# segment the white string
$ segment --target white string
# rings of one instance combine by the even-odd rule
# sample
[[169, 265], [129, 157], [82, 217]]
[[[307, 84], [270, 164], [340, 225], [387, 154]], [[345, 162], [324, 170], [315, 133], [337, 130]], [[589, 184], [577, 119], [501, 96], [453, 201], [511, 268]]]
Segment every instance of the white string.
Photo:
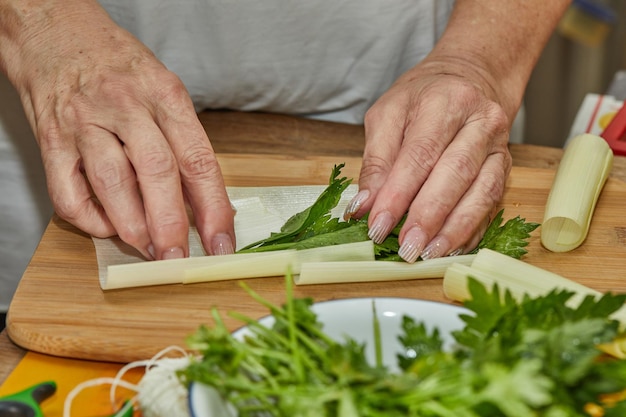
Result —
[[[120, 411], [133, 404], [137, 404], [138, 395], [141, 390], [141, 385], [148, 375], [154, 373], [152, 385], [157, 384], [164, 383], [171, 380], [170, 376], [173, 375], [176, 369], [182, 367], [181, 363], [174, 367], [170, 366], [164, 366], [170, 374], [166, 375], [159, 375], [155, 372], [150, 372], [151, 369], [165, 364], [168, 358], [164, 358], [164, 356], [175, 351], [183, 356], [177, 360], [189, 359], [189, 353], [182, 348], [177, 346], [170, 346], [162, 350], [149, 359], [131, 362], [125, 365], [119, 370], [114, 378], [106, 377], [97, 378], [83, 382], [74, 387], [65, 400], [64, 404], [63, 417], [71, 417], [71, 411], [72, 403], [79, 393], [88, 388], [98, 386], [110, 384], [111, 386], [109, 394], [111, 405], [114, 408], [116, 404], [115, 396], [117, 388], [121, 387], [137, 393], [129, 400], [130, 405], [125, 405]], [[123, 379], [124, 376], [129, 370], [144, 366], [146, 371], [139, 384], [133, 384]], [[163, 380], [159, 380], [162, 376], [164, 376]], [[154, 381], [155, 377], [158, 380]]]
[[[167, 354], [171, 352], [176, 352], [181, 353], [183, 357], [187, 357], [188, 353], [182, 348], [177, 346], [170, 346], [163, 349], [156, 354], [150, 359], [132, 362], [126, 365], [119, 370], [115, 378], [116, 381], [121, 381], [126, 372], [127, 372], [131, 369], [136, 368], [141, 366], [145, 366], [146, 372], [155, 365], [157, 361]], [[116, 382], [111, 386], [110, 393], [110, 402], [114, 407], [115, 401], [115, 393], [117, 386]], [[138, 392], [138, 388], [136, 391]]]
[[149, 367], [153, 366], [155, 362], [163, 357], [167, 354], [173, 352], [177, 352], [181, 354], [182, 356], [186, 358], [190, 356], [187, 351], [182, 348], [178, 346], [170, 346], [166, 348], [165, 348], [153, 356], [154, 357], [149, 360], [153, 362]]
[[190, 412], [188, 403], [189, 393], [187, 387], [182, 384], [177, 375], [178, 370], [183, 369], [189, 365], [189, 357], [182, 358], [163, 358], [145, 374], [140, 383], [137, 399], [141, 406], [142, 412], [144, 417], [182, 417], [189, 416]]
[[91, 387], [109, 384], [117, 383], [117, 385], [128, 389], [137, 392], [138, 390], [138, 386], [123, 380], [117, 381], [113, 378], [106, 377], [102, 377], [82, 382], [75, 387], [68, 395], [65, 400], [64, 405], [63, 417], [71, 417], [71, 406], [73, 401], [78, 394], [85, 389]]
[[[144, 366], [149, 363], [149, 360], [138, 361], [132, 362], [126, 365], [120, 369], [113, 380], [111, 384], [110, 393], [110, 403], [114, 408], [116, 401], [115, 396], [117, 388], [122, 385], [122, 382], [126, 382], [122, 379], [124, 374], [131, 369], [139, 367]], [[137, 392], [139, 391], [139, 386], [135, 385], [134, 391]], [[133, 402], [135, 400], [136, 396], [135, 395], [132, 399]]]

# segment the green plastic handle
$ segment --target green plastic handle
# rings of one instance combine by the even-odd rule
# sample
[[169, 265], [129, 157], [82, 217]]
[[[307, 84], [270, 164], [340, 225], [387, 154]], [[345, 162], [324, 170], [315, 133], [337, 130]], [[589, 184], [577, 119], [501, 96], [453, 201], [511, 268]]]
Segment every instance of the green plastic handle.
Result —
[[5, 396], [0, 397], [0, 417], [44, 417], [39, 404], [51, 396], [56, 392], [57, 384], [52, 381], [47, 381], [33, 386], [19, 392]]
[[[5, 396], [0, 397], [0, 417], [44, 417], [40, 407], [41, 402], [53, 395], [56, 391], [57, 386], [55, 382], [51, 381], [47, 381], [33, 386], [19, 392]], [[134, 413], [133, 404], [127, 400], [117, 412], [106, 417], [132, 417]]]

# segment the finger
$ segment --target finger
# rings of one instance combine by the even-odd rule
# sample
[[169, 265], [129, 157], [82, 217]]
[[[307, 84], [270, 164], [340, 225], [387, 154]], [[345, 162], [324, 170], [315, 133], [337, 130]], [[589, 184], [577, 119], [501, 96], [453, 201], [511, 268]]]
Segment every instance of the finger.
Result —
[[147, 228], [151, 242], [150, 251], [156, 259], [167, 259], [180, 258], [188, 256], [188, 243], [189, 223], [183, 199], [183, 195], [178, 166], [171, 148], [151, 115], [146, 114], [142, 116], [135, 113], [133, 123], [122, 123], [123, 129], [118, 135], [123, 142], [125, 151], [134, 169], [143, 201]]
[[202, 240], [205, 250], [208, 254], [217, 255], [233, 253], [235, 249], [234, 216], [234, 211], [226, 190], [221, 171], [216, 157], [205, 131], [198, 118], [190, 102], [186, 112], [178, 112], [174, 117], [167, 120], [157, 116], [164, 133], [169, 139], [170, 144], [177, 159], [185, 194], [193, 210], [195, 223]]
[[[432, 245], [433, 249], [429, 248], [431, 245], [429, 244], [420, 257], [424, 260], [436, 258], [442, 256], [456, 256], [469, 253], [477, 247], [491, 222], [492, 216], [488, 215], [481, 223], [477, 230], [468, 241], [468, 243], [462, 245], [453, 250], [446, 251], [440, 248], [441, 243], [436, 240], [437, 238], [433, 239]], [[432, 249], [433, 253], [429, 253]]]
[[476, 248], [482, 239], [491, 222], [495, 215], [496, 210], [496, 206], [494, 204], [494, 208], [491, 212], [480, 224], [477, 230], [467, 242], [458, 248], [454, 250], [460, 254], [470, 252]]
[[91, 189], [81, 170], [81, 157], [74, 144], [63, 140], [59, 136], [53, 135], [40, 136], [40, 146], [47, 179], [47, 185], [52, 203], [57, 214], [62, 218], [92, 236], [103, 238], [112, 236], [116, 234], [115, 228], [109, 220], [103, 208], [93, 196]]
[[399, 254], [404, 259], [410, 262], [415, 261], [422, 253], [427, 244], [442, 226], [444, 221], [475, 180], [486, 157], [486, 151], [487, 141], [471, 127], [466, 127], [459, 131], [457, 137], [444, 152], [410, 205], [405, 223], [400, 232], [399, 239], [401, 244]]
[[120, 238], [125, 242], [139, 250], [148, 260], [153, 258], [150, 247], [151, 240], [146, 221], [143, 203], [141, 199], [135, 173], [122, 146], [116, 136], [110, 132], [95, 126], [80, 131], [76, 142], [83, 159], [84, 169], [94, 192]]
[[359, 178], [359, 191], [347, 206], [343, 216], [345, 220], [352, 218], [359, 218], [369, 211], [374, 201], [371, 197], [377, 194], [385, 182], [401, 148], [406, 117], [405, 108], [401, 103], [394, 101], [387, 101], [384, 96], [366, 113], [364, 124], [366, 141]]
[[510, 171], [511, 163], [509, 153], [494, 153], [488, 156], [477, 178], [467, 192], [448, 216], [438, 233], [426, 247], [421, 255], [422, 259], [429, 259], [447, 255], [453, 252], [462, 253], [472, 250], [479, 242], [495, 213], [496, 207], [504, 192], [505, 182]]
[[406, 130], [401, 150], [386, 178], [383, 186], [378, 190], [371, 208], [369, 220], [370, 238], [378, 243], [382, 242], [408, 210], [409, 206], [424, 184], [441, 155], [460, 127], [459, 117], [451, 118], [448, 113], [432, 110], [446, 107], [439, 107], [442, 103], [434, 103], [435, 107], [424, 108], [422, 112], [418, 113]]
[[[399, 255], [409, 262], [415, 261], [422, 253], [448, 217], [459, 201], [474, 184], [480, 171], [484, 176], [493, 171], [494, 179], [493, 186], [498, 187], [510, 167], [510, 158], [507, 147], [508, 135], [506, 128], [508, 124], [506, 118], [499, 107], [494, 105], [488, 105], [478, 111], [473, 112], [463, 128], [459, 131], [454, 140], [446, 150], [412, 203], [399, 237], [400, 243]], [[449, 250], [446, 240], [429, 245], [426, 256], [434, 257]], [[487, 155], [498, 155], [503, 158], [499, 164], [485, 166]], [[503, 188], [489, 190], [483, 197], [489, 199], [491, 195], [501, 194]], [[485, 178], [485, 184], [479, 186], [479, 191], [493, 185]], [[482, 212], [483, 217], [488, 213]]]

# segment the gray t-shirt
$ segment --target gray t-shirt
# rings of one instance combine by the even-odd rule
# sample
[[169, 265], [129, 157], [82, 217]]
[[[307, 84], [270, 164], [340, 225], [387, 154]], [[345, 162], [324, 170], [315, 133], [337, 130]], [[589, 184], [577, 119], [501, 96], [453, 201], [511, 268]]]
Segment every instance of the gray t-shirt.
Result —
[[365, 112], [381, 94], [385, 92], [398, 76], [419, 62], [432, 48], [444, 29], [453, 4], [453, 0], [208, 0], [157, 1], [153, 0], [100, 0], [117, 23], [131, 32], [150, 48], [185, 83], [198, 110], [223, 108], [250, 111], [266, 111], [300, 115], [326, 120], [361, 123]]
[[[397, 77], [420, 61], [431, 49], [442, 33], [454, 0], [101, 0], [102, 4], [117, 23], [138, 37], [185, 83], [198, 110], [224, 108], [251, 111], [256, 110], [300, 115], [324, 120], [361, 123], [365, 112]], [[38, 151], [16, 93], [4, 76], [0, 76], [0, 188], [0, 310], [6, 311], [13, 293], [52, 212]]]

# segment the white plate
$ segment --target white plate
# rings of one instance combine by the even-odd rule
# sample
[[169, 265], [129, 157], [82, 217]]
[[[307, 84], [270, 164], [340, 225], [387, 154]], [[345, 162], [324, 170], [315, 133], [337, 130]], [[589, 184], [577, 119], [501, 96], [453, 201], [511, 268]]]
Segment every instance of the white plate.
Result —
[[[392, 370], [397, 370], [396, 355], [402, 351], [402, 347], [397, 339], [401, 332], [402, 316], [409, 316], [426, 325], [429, 330], [438, 328], [445, 345], [449, 347], [453, 342], [451, 332], [462, 328], [464, 324], [458, 315], [468, 311], [461, 307], [442, 303], [422, 300], [385, 297], [372, 297], [335, 300], [316, 303], [311, 307], [324, 325], [324, 331], [336, 340], [341, 341], [347, 336], [361, 343], [366, 343], [366, 354], [370, 363], [374, 363], [373, 313], [372, 302], [374, 302], [380, 325], [384, 364]], [[214, 390], [202, 384], [193, 383], [190, 388], [189, 404], [192, 417], [224, 417], [237, 416], [233, 410], [227, 411]], [[259, 321], [266, 326], [272, 325], [273, 317], [265, 317]], [[241, 337], [249, 331], [245, 327], [233, 333], [237, 337]]]

